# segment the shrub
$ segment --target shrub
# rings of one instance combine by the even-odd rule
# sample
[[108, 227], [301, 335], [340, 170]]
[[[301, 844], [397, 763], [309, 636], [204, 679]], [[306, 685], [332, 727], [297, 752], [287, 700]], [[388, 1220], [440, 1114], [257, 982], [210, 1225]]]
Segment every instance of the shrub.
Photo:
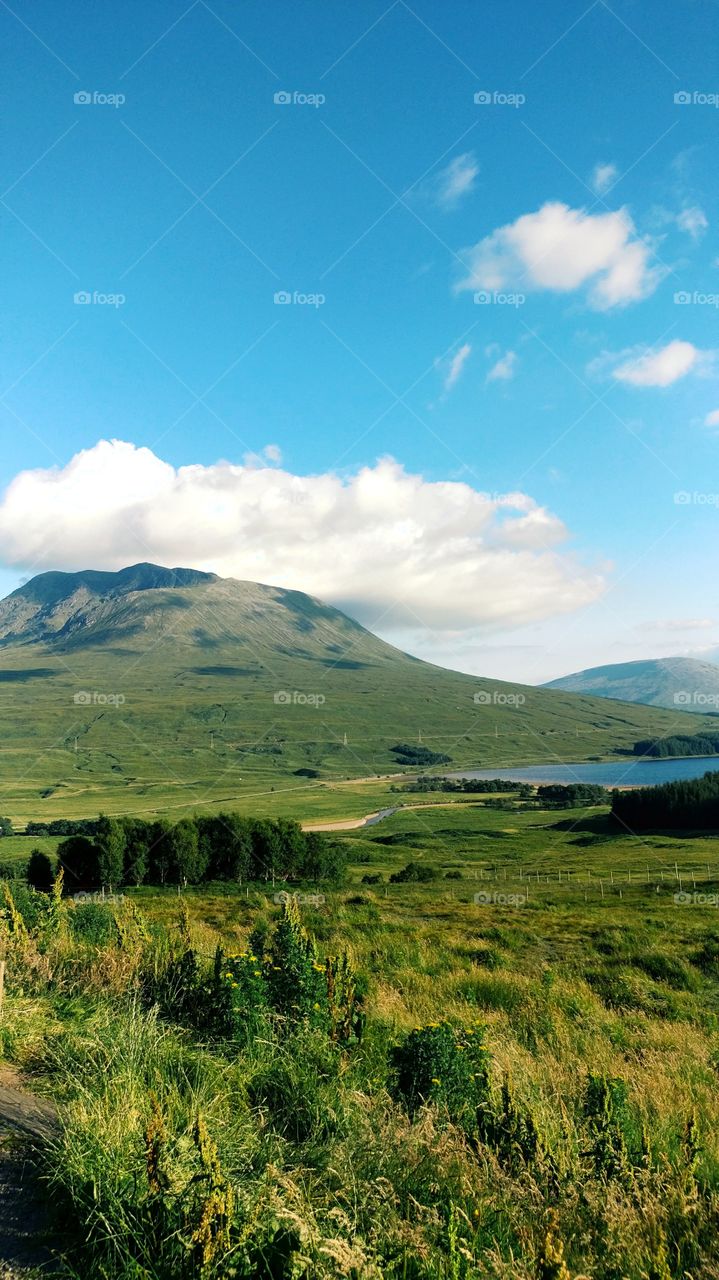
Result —
[[51, 860], [48, 855], [38, 849], [34, 849], [31, 853], [27, 866], [26, 873], [27, 882], [34, 888], [40, 890], [49, 890], [54, 882], [54, 872]]
[[266, 977], [262, 967], [263, 963], [251, 950], [227, 957], [218, 947], [211, 979], [200, 1003], [204, 1024], [216, 1034], [244, 1044], [250, 1043], [259, 1032], [270, 1009]]
[[587, 1079], [584, 1102], [584, 1114], [588, 1121], [592, 1142], [589, 1151], [597, 1174], [610, 1179], [624, 1174], [628, 1167], [627, 1133], [629, 1126], [626, 1085], [622, 1079], [590, 1074]]
[[0, 880], [14, 880], [26, 878], [26, 869], [21, 862], [14, 860], [0, 860]]
[[453, 1120], [459, 1120], [467, 1113], [473, 1113], [486, 1099], [488, 1088], [488, 1053], [482, 1045], [481, 1028], [457, 1028], [446, 1021], [416, 1028], [390, 1053], [393, 1076], [392, 1092], [412, 1117], [425, 1104], [431, 1102], [445, 1107]]
[[72, 936], [78, 941], [97, 946], [105, 946], [116, 934], [115, 922], [113, 913], [109, 906], [104, 906], [100, 903], [86, 902], [74, 907], [69, 913], [69, 920]]
[[426, 883], [436, 878], [436, 872], [434, 868], [426, 865], [415, 863], [408, 863], [401, 871], [394, 873], [390, 876], [390, 883]]

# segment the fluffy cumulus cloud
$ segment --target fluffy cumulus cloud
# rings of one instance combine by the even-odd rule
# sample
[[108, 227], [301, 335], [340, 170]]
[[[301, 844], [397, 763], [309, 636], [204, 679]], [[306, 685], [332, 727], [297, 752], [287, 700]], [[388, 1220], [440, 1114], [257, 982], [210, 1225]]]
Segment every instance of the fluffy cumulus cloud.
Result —
[[439, 174], [436, 189], [436, 201], [442, 208], [451, 209], [457, 206], [464, 196], [468, 195], [471, 191], [479, 172], [479, 166], [473, 153], [469, 152], [454, 158]]
[[589, 304], [600, 311], [640, 300], [652, 292], [662, 278], [663, 270], [651, 264], [652, 251], [649, 244], [636, 236], [634, 226], [626, 210], [594, 214], [556, 202], [549, 202], [536, 212], [523, 215], [514, 222], [501, 227], [462, 253], [469, 272], [458, 284], [457, 289], [543, 289], [566, 293], [588, 286]]
[[667, 387], [690, 373], [706, 374], [713, 363], [713, 352], [699, 350], [692, 343], [680, 340], [673, 340], [661, 348], [655, 349], [644, 348], [634, 352], [629, 358], [616, 365], [612, 372], [616, 380], [638, 387]]
[[332, 473], [302, 477], [274, 467], [241, 466], [223, 462], [174, 468], [146, 449], [113, 439], [78, 453], [64, 468], [21, 472], [8, 487], [0, 505], [0, 544], [5, 564], [36, 573], [44, 569], [117, 568], [141, 560], [213, 570], [217, 574], [301, 589], [333, 603], [381, 631], [423, 624], [445, 631], [520, 624], [571, 611], [596, 599], [604, 586], [600, 575], [577, 562], [562, 546], [568, 534], [560, 519], [522, 493], [489, 496], [461, 482], [431, 482], [386, 458], [345, 478]]

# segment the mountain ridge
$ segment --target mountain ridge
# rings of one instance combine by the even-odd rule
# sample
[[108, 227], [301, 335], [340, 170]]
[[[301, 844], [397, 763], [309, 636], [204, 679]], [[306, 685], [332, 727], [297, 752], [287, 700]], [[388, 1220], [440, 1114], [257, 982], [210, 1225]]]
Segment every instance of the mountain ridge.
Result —
[[637, 740], [698, 729], [697, 717], [473, 676], [435, 666], [400, 651], [330, 605], [296, 590], [141, 564], [112, 575], [41, 575], [0, 602], [0, 711], [4, 734], [0, 764], [0, 810], [28, 819], [181, 806], [210, 808], [222, 800], [271, 807], [305, 775], [336, 781], [396, 772], [400, 764], [393, 745], [412, 742], [451, 759], [451, 768], [611, 758], [630, 751]]
[[672, 656], [664, 659], [639, 660], [626, 663], [604, 665], [586, 669], [546, 683], [542, 688], [609, 698], [627, 702], [697, 713], [706, 713], [719, 710], [719, 666], [711, 662], [680, 656]]

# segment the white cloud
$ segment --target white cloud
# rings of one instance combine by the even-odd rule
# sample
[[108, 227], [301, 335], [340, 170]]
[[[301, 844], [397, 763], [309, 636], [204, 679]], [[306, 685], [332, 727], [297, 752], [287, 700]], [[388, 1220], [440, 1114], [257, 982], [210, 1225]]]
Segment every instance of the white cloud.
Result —
[[706, 372], [713, 358], [713, 352], [699, 350], [692, 343], [680, 340], [673, 340], [663, 347], [655, 350], [648, 348], [640, 349], [632, 354], [629, 359], [620, 364], [613, 369], [613, 378], [637, 387], [667, 387], [692, 372], [699, 373]]
[[654, 291], [665, 271], [649, 265], [651, 253], [649, 244], [635, 236], [633, 223], [626, 210], [593, 215], [558, 202], [549, 202], [536, 212], [521, 216], [513, 223], [501, 227], [463, 252], [469, 275], [457, 285], [457, 289], [499, 289], [510, 286], [568, 292], [590, 284], [588, 299], [593, 308], [604, 310], [639, 300]]
[[260, 453], [247, 453], [244, 457], [244, 462], [246, 466], [251, 467], [270, 465], [279, 465], [282, 460], [282, 451], [278, 445], [271, 443], [263, 447]]
[[598, 163], [594, 169], [590, 180], [592, 188], [598, 194], [603, 194], [613, 185], [618, 173], [617, 167], [611, 163]]
[[704, 426], [715, 427], [719, 427], [719, 409], [709, 412], [704, 421]]
[[446, 209], [454, 208], [472, 189], [479, 172], [479, 166], [473, 153], [468, 152], [454, 158], [438, 176], [436, 198], [438, 204]]
[[344, 478], [332, 473], [301, 477], [276, 468], [249, 468], [224, 462], [174, 468], [147, 450], [122, 441], [102, 441], [76, 455], [65, 467], [19, 473], [0, 501], [0, 541], [6, 566], [35, 573], [44, 569], [117, 568], [141, 560], [200, 568], [231, 576], [304, 590], [346, 609], [364, 622], [385, 631], [419, 623], [446, 630], [515, 625], [566, 613], [597, 599], [603, 588], [602, 576], [559, 548], [569, 535], [561, 521], [525, 494], [484, 495], [465, 483], [428, 481], [387, 458]]
[[703, 210], [696, 206], [684, 208], [677, 216], [676, 220], [678, 227], [689, 234], [694, 240], [698, 239], [708, 227], [709, 223]]
[[516, 352], [509, 350], [495, 363], [488, 373], [486, 380], [488, 382], [499, 380], [507, 381], [513, 379], [518, 361]]
[[464, 343], [451, 359], [448, 370], [445, 377], [444, 386], [445, 391], [451, 390], [458, 380], [461, 374], [464, 365], [470, 354], [472, 349], [470, 344]]

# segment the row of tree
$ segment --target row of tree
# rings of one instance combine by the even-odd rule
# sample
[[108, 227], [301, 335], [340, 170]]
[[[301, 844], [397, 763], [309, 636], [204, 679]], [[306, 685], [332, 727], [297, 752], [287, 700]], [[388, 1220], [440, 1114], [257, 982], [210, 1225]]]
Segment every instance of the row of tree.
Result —
[[652, 830], [719, 830], [719, 772], [707, 772], [700, 778], [689, 780], [668, 782], [659, 786], [613, 792], [612, 815], [617, 825], [634, 832]]
[[436, 752], [424, 746], [420, 745], [398, 743], [391, 747], [390, 751], [395, 755], [398, 764], [414, 766], [445, 764], [451, 762], [451, 757], [443, 753]]
[[553, 807], [568, 808], [606, 803], [609, 801], [609, 792], [601, 785], [577, 782], [568, 784], [550, 784], [542, 785], [537, 788], [537, 801], [541, 804], [546, 804]]
[[67, 891], [100, 887], [115, 888], [125, 885], [197, 884], [211, 879], [237, 882], [281, 880], [335, 881], [341, 878], [345, 857], [342, 845], [317, 833], [305, 833], [297, 822], [286, 819], [254, 819], [230, 812], [213, 816], [185, 818], [174, 824], [164, 819], [150, 822], [138, 818], [101, 816], [94, 824], [93, 835], [75, 834], [62, 841], [58, 849], [58, 865], [63, 868]]
[[707, 756], [719, 753], [719, 730], [703, 729], [700, 733], [692, 735], [675, 735], [669, 738], [640, 740], [634, 744], [633, 751], [635, 755], [653, 758], [692, 756]]
[[607, 803], [610, 795], [604, 787], [594, 784], [580, 782], [567, 784], [546, 784], [536, 787], [531, 784], [503, 779], [451, 778], [432, 776], [422, 776], [396, 790], [416, 793], [436, 791], [465, 794], [504, 793], [513, 793], [521, 800], [536, 798], [539, 803], [553, 807], [572, 807]]
[[456, 778], [449, 778], [441, 776], [421, 776], [400, 788], [393, 789], [416, 793], [435, 791], [464, 794], [475, 794], [511, 792], [523, 798], [527, 798], [533, 794], [533, 787], [529, 784], [500, 779]]
[[94, 835], [99, 821], [97, 818], [87, 819], [70, 819], [64, 818], [53, 820], [49, 822], [35, 821], [28, 822], [25, 829], [25, 834], [29, 836], [47, 836]]

